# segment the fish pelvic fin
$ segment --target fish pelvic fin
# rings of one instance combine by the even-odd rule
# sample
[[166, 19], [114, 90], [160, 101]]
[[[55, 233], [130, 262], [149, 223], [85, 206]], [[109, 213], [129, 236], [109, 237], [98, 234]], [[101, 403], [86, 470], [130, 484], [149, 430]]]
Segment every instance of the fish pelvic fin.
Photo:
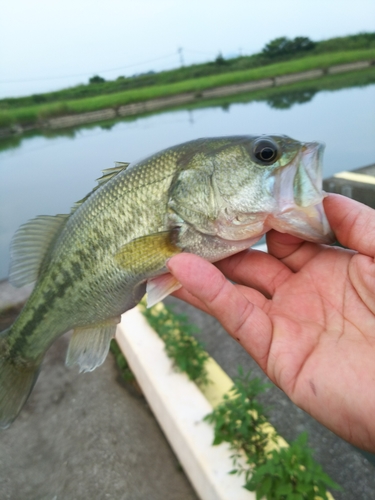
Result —
[[78, 364], [81, 372], [90, 372], [102, 364], [105, 360], [109, 350], [111, 340], [115, 335], [117, 325], [120, 321], [120, 317], [116, 318], [112, 318], [100, 324], [77, 328], [74, 331], [69, 344], [66, 360], [66, 366], [71, 367]]
[[15, 420], [28, 398], [37, 379], [40, 369], [42, 358], [38, 361], [34, 362], [21, 359], [13, 359], [8, 353], [9, 351], [7, 338], [9, 334], [9, 329], [1, 333], [0, 340], [0, 429], [6, 429]]
[[182, 286], [170, 273], [166, 273], [157, 277], [149, 279], [147, 282], [147, 308], [149, 308], [161, 301], [167, 296]]

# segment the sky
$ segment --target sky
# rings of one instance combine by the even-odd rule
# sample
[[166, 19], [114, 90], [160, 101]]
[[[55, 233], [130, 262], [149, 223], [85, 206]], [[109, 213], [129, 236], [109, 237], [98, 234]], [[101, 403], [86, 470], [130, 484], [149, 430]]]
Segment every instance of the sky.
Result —
[[375, 0], [148, 0], [12, 0], [3, 3], [0, 15], [0, 98], [27, 95], [56, 90], [87, 82], [91, 76], [98, 74], [106, 79], [114, 79], [120, 75], [129, 76], [139, 73], [174, 68], [181, 65], [181, 57], [186, 65], [215, 59], [220, 52], [226, 57], [259, 52], [268, 41], [281, 36], [293, 37], [304, 36], [317, 40], [374, 30], [375, 10]]

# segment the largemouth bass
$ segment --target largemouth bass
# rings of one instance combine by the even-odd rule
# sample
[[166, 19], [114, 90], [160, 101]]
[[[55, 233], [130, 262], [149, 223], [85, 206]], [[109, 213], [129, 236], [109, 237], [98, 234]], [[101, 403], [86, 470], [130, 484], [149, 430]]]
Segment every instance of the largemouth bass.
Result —
[[195, 253], [213, 262], [248, 248], [271, 228], [292, 234], [313, 242], [332, 243], [333, 236], [323, 209], [320, 166], [323, 147], [320, 143], [301, 143], [287, 136], [245, 136], [199, 139], [169, 148], [134, 164], [121, 163], [103, 173], [96, 188], [73, 207], [70, 215], [40, 216], [20, 227], [12, 240], [10, 282], [17, 286], [36, 282], [33, 292], [21, 313], [12, 326], [0, 334], [0, 426], [5, 429], [17, 416], [33, 387], [45, 352], [56, 338], [74, 328], [67, 355], [67, 365], [79, 364], [81, 371], [91, 371], [104, 361], [121, 314], [136, 305], [144, 294], [149, 282], [149, 301], [155, 303], [179, 286], [167, 272], [166, 259], [182, 251]]

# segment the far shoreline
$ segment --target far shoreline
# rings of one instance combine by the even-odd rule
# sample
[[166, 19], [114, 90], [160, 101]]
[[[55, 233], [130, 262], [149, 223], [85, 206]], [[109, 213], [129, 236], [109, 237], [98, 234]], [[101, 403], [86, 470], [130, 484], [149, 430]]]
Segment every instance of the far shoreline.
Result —
[[318, 81], [328, 75], [332, 76], [347, 73], [359, 72], [375, 65], [375, 59], [368, 59], [342, 64], [337, 64], [324, 68], [312, 69], [305, 71], [280, 75], [251, 81], [218, 86], [199, 91], [184, 92], [172, 95], [153, 98], [141, 101], [80, 113], [63, 115], [42, 120], [27, 124], [16, 124], [0, 128], [0, 139], [22, 134], [34, 130], [55, 130], [74, 127], [82, 125], [151, 113], [161, 110], [165, 110], [219, 98], [244, 94], [281, 87], [286, 87], [296, 83], [308, 81]]

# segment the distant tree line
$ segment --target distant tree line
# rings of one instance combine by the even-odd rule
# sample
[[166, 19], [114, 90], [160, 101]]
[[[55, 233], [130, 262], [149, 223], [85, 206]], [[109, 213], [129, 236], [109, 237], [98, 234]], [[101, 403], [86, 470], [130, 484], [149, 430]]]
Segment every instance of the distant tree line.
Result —
[[287, 56], [291, 56], [295, 55], [312, 50], [316, 47], [316, 43], [306, 37], [297, 37], [293, 39], [290, 39], [286, 37], [280, 37], [273, 40], [266, 44], [261, 53], [268, 58], [273, 59], [282, 57]]

